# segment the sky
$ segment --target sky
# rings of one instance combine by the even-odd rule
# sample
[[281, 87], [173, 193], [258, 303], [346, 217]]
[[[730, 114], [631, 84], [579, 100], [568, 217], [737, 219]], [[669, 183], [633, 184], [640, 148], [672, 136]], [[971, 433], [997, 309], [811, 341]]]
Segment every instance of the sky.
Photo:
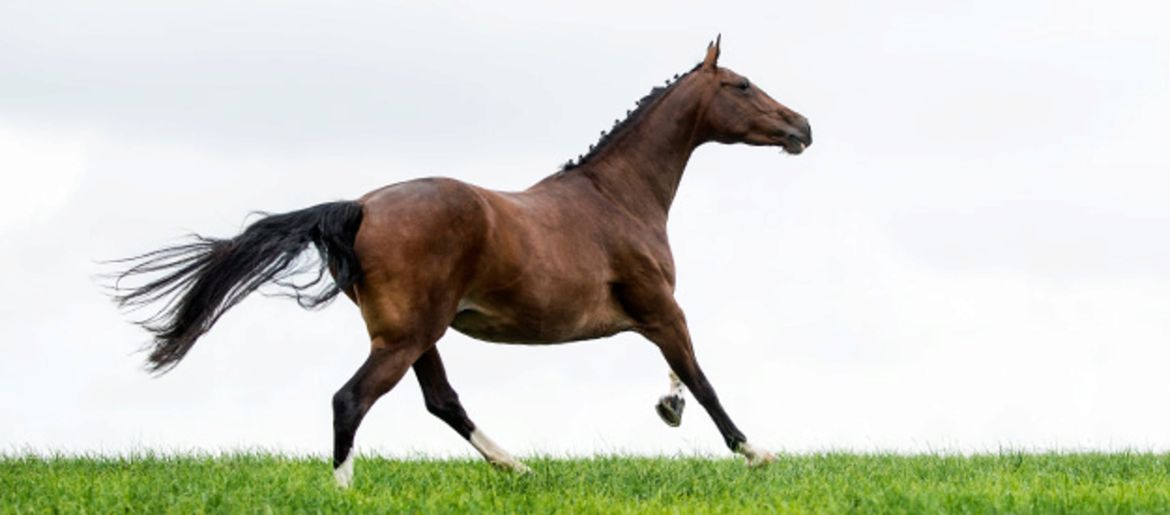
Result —
[[[325, 456], [331, 448], [331, 397], [363, 360], [369, 345], [358, 311], [346, 300], [309, 313], [287, 300], [254, 295], [227, 314], [174, 371], [156, 379], [143, 371], [139, 349], [149, 338], [103, 295], [97, 275], [110, 270], [99, 263], [181, 241], [183, 234], [234, 235], [252, 210], [288, 211], [421, 176], [447, 176], [499, 190], [523, 190], [584, 150], [651, 87], [701, 61], [707, 41], [723, 34], [721, 62], [811, 120], [816, 143], [798, 157], [774, 149], [706, 144], [692, 158], [671, 213], [669, 229], [678, 273], [677, 299], [686, 311], [699, 361], [732, 418], [755, 445], [778, 451], [991, 452], [1014, 450], [1170, 450], [1167, 364], [1170, 358], [1170, 154], [1165, 151], [1170, 113], [1170, 7], [1156, 2], [726, 2], [592, 2], [570, 8], [542, 2], [86, 2], [18, 1], [0, 3], [0, 265], [6, 273], [0, 312], [0, 452], [128, 453], [263, 449]], [[481, 343], [450, 331], [439, 344], [452, 382], [475, 423], [514, 454], [726, 454], [713, 424], [692, 397], [680, 429], [662, 425], [652, 406], [667, 389], [666, 366], [655, 347], [634, 334], [560, 346], [530, 347]], [[471, 447], [426, 410], [411, 373], [369, 413], [357, 436], [358, 451], [391, 456], [470, 456]]]

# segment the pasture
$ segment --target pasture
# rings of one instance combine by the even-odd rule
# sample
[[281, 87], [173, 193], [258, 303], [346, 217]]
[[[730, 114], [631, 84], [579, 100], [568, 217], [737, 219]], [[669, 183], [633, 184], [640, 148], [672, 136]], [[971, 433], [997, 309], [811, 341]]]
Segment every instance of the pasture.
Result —
[[353, 487], [345, 491], [335, 487], [327, 459], [256, 453], [194, 456], [78, 457], [47, 458], [13, 455], [0, 458], [0, 513], [82, 512], [194, 513], [199, 512], [571, 512], [575, 513], [668, 512], [918, 513], [1065, 512], [1170, 512], [1170, 455], [1132, 453], [1034, 454], [1006, 453], [971, 456], [858, 454], [838, 453], [781, 456], [777, 464], [749, 471], [740, 460], [691, 457], [659, 458], [604, 456], [586, 459], [527, 458], [535, 473], [522, 476], [497, 472], [478, 459], [430, 460], [396, 460], [361, 455], [357, 462], [358, 473]]

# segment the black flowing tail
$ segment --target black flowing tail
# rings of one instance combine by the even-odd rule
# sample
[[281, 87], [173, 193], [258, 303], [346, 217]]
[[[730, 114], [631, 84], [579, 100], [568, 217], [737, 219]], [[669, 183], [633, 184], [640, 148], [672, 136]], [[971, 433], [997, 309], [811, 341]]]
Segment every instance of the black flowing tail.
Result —
[[[208, 331], [222, 314], [265, 283], [273, 283], [285, 289], [283, 294], [295, 298], [302, 307], [313, 308], [326, 303], [361, 280], [361, 268], [354, 250], [354, 241], [362, 219], [362, 206], [355, 201], [343, 201], [322, 204], [294, 212], [265, 216], [248, 226], [242, 233], [231, 239], [216, 239], [195, 235], [193, 242], [162, 249], [115, 262], [131, 264], [128, 269], [115, 275], [113, 298], [120, 306], [135, 308], [162, 302], [158, 311], [138, 323], [154, 334], [147, 365], [151, 372], [166, 372], [178, 364], [199, 337]], [[321, 260], [303, 259], [302, 254], [310, 244], [316, 247]], [[140, 278], [145, 284], [123, 288], [122, 280]], [[293, 278], [312, 272], [306, 279], [296, 283]], [[332, 273], [332, 283], [324, 276]]]

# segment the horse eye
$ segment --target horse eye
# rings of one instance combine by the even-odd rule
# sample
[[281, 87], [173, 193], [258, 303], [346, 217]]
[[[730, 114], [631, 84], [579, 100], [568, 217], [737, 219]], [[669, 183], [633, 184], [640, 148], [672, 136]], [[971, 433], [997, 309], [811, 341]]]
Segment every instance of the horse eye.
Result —
[[746, 80], [744, 80], [744, 81], [738, 84], [737, 86], [740, 90], [745, 91], [749, 89], [750, 87], [750, 82]]

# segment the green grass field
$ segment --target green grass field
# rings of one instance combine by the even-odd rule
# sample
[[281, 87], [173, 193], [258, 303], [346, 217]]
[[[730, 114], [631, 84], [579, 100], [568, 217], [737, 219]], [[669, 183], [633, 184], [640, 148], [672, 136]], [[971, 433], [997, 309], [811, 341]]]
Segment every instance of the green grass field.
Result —
[[193, 457], [76, 458], [0, 457], [0, 513], [97, 512], [195, 513], [200, 512], [564, 512], [604, 513], [625, 512], [882, 512], [886, 513], [991, 512], [1061, 513], [1066, 512], [1170, 513], [1170, 454], [1006, 454], [974, 456], [903, 456], [832, 453], [781, 457], [780, 462], [752, 471], [733, 459], [600, 457], [589, 459], [528, 458], [535, 474], [518, 476], [497, 472], [478, 460], [424, 461], [358, 457], [354, 487], [344, 491], [335, 487], [326, 460], [257, 454]]

